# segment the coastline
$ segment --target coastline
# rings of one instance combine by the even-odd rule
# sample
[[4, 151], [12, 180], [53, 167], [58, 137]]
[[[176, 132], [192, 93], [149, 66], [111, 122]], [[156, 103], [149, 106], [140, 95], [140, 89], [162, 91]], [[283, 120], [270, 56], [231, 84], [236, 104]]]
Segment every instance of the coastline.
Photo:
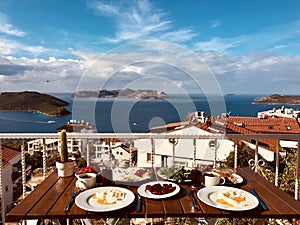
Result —
[[51, 117], [58, 117], [66, 115], [68, 115], [72, 114], [72, 113], [68, 111], [70, 113], [66, 114], [58, 115], [54, 114], [50, 114], [36, 110], [0, 110], [0, 112], [22, 112], [35, 113], [39, 113], [39, 114]]
[[253, 104], [258, 104], [275, 105], [300, 105], [300, 96], [296, 95], [287, 95], [285, 96], [277, 94], [273, 94], [273, 95], [261, 97], [256, 97], [258, 98], [254, 99]]
[[0, 111], [17, 111], [34, 112], [42, 114], [48, 116], [61, 116], [71, 114], [71, 112], [64, 108], [70, 104], [65, 101], [51, 95], [46, 94], [42, 94], [38, 92], [30, 91], [25, 91], [23, 92], [0, 92], [0, 100], [1, 104], [0, 107]]

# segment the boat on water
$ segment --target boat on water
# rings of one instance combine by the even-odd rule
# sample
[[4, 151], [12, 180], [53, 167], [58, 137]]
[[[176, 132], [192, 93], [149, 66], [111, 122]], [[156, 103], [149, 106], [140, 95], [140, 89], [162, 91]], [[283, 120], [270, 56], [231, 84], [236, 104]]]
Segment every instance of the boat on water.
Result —
[[52, 124], [56, 123], [56, 121], [50, 120], [49, 119], [48, 124]]

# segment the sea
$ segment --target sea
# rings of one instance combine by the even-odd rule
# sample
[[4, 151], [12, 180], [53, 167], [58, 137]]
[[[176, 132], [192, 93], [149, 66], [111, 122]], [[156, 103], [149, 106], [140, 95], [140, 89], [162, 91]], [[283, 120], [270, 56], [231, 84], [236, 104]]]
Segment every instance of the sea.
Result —
[[91, 99], [73, 99], [70, 93], [48, 93], [68, 102], [70, 104], [65, 108], [73, 113], [69, 115], [56, 117], [48, 116], [36, 112], [14, 111], [0, 111], [0, 133], [56, 133], [58, 128], [71, 120], [76, 121], [85, 121], [95, 126], [97, 132], [102, 133], [139, 133], [148, 132], [151, 127], [164, 125], [169, 123], [183, 121], [189, 113], [197, 111], [203, 112], [207, 115], [212, 115], [216, 116], [225, 113], [232, 116], [244, 116], [257, 117], [257, 112], [278, 108], [283, 106], [287, 108], [299, 109], [299, 106], [291, 105], [283, 105], [253, 104], [254, 100], [262, 95], [237, 95], [233, 94], [222, 96], [208, 96], [201, 94], [193, 94], [185, 95], [177, 94], [169, 95], [172, 97], [165, 99]]

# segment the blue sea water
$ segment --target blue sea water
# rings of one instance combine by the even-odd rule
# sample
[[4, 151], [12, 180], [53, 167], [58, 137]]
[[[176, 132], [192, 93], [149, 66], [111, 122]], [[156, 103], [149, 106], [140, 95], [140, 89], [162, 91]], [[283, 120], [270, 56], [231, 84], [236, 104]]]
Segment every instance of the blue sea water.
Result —
[[[214, 115], [222, 112], [226, 112], [233, 116], [250, 116], [256, 117], [258, 112], [280, 107], [280, 105], [252, 104], [257, 95], [230, 95], [222, 97], [209, 97], [193, 94], [188, 97], [179, 95], [172, 95], [172, 98], [166, 99], [146, 99], [142, 100], [124, 99], [119, 100], [109, 99], [103, 99], [96, 101], [92, 99], [81, 99], [74, 102], [69, 93], [52, 93], [50, 94], [71, 103], [66, 108], [70, 111], [74, 110], [73, 103], [76, 104], [76, 114], [58, 117], [46, 116], [40, 113], [28, 112], [0, 111], [0, 133], [20, 133], [24, 132], [29, 133], [39, 132], [50, 133], [57, 132], [57, 128], [67, 123], [70, 119], [83, 120], [96, 125], [97, 132], [148, 132], [149, 128], [155, 126], [163, 125], [168, 123], [182, 121], [188, 113], [195, 111], [204, 111], [207, 115], [211, 114]], [[288, 105], [284, 105], [285, 107], [299, 109], [298, 106]], [[57, 122], [53, 123], [47, 123], [52, 120]], [[224, 105], [222, 104], [224, 99]]]

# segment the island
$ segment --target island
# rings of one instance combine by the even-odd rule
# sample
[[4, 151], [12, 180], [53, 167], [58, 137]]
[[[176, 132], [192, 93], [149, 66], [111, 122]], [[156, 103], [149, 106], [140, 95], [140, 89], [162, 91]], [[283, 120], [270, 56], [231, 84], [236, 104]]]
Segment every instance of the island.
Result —
[[71, 97], [76, 98], [124, 98], [143, 99], [156, 99], [167, 98], [171, 97], [169, 96], [165, 93], [161, 91], [149, 90], [135, 90], [127, 88], [128, 89], [120, 90], [106, 90], [86, 91], [78, 91], [72, 94]]
[[67, 111], [64, 107], [69, 105], [69, 103], [53, 96], [32, 91], [25, 91], [23, 92], [4, 92], [0, 93], [0, 110], [4, 111], [31, 111], [36, 112], [50, 116], [61, 116], [71, 114], [71, 112]]
[[274, 94], [272, 95], [263, 97], [259, 97], [255, 99], [253, 103], [256, 104], [285, 104], [296, 105], [300, 105], [300, 96], [298, 95], [284, 95]]

